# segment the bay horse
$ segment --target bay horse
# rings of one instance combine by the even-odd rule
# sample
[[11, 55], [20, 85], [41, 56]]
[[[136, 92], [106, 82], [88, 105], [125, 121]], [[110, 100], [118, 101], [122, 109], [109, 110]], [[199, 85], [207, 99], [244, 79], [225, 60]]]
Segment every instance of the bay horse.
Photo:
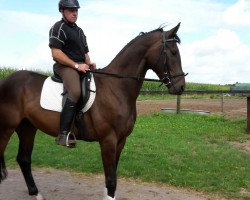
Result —
[[[127, 138], [132, 131], [136, 120], [136, 100], [138, 96], [148, 69], [152, 69], [157, 75], [163, 84], [167, 85], [169, 94], [175, 94], [180, 95], [184, 91], [185, 85], [185, 75], [182, 69], [180, 54], [177, 44], [181, 42], [177, 35], [180, 24], [165, 32], [162, 27], [147, 33], [142, 33], [136, 37], [123, 48], [116, 56], [109, 65], [99, 71], [105, 74], [95, 73], [94, 77], [97, 89], [96, 94], [96, 98], [91, 108], [83, 115], [82, 119], [89, 133], [88, 141], [95, 141], [100, 143], [101, 153], [105, 177], [105, 184], [107, 191], [105, 199], [115, 199], [115, 193], [117, 185], [117, 175], [116, 173], [121, 152], [125, 144]], [[33, 195], [38, 199], [44, 199], [39, 192], [32, 175], [31, 168], [31, 156], [33, 148], [35, 136], [38, 129], [51, 136], [56, 137], [59, 133], [59, 127], [60, 113], [43, 109], [40, 105], [40, 97], [43, 84], [47, 76], [30, 71], [22, 70], [13, 73], [0, 81], [0, 182], [7, 178], [7, 171], [4, 159], [4, 152], [8, 142], [13, 133], [16, 132], [19, 139], [19, 147], [16, 159], [20, 167], [28, 189], [29, 195]], [[74, 135], [79, 139], [79, 133], [77, 130]], [[111, 74], [121, 75], [115, 77]]]

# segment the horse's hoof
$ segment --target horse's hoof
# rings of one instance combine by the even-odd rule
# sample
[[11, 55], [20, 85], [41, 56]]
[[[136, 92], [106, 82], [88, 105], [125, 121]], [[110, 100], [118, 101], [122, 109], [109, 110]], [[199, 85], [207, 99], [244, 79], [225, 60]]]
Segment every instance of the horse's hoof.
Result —
[[115, 197], [113, 198], [109, 196], [108, 196], [103, 200], [115, 200]]
[[36, 200], [46, 200], [39, 192], [36, 196]]
[[107, 188], [105, 186], [104, 191], [104, 199], [102, 200], [115, 200], [115, 197], [113, 198], [107, 195]]

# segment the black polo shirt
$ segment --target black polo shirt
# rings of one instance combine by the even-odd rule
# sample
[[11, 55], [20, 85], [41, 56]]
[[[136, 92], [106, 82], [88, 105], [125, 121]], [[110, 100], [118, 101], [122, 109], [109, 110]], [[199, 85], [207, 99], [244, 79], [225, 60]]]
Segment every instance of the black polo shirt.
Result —
[[75, 24], [71, 24], [62, 19], [54, 24], [50, 30], [49, 35], [49, 47], [52, 48], [56, 48], [60, 49], [71, 59], [76, 62], [85, 62], [85, 54], [89, 52], [86, 37], [82, 29]]

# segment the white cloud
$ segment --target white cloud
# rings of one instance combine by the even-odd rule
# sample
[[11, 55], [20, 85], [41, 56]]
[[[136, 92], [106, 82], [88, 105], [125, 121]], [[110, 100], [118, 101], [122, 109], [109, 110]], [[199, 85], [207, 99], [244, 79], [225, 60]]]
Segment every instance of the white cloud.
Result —
[[47, 30], [51, 27], [56, 19], [55, 17], [26, 12], [8, 11], [1, 11], [0, 9], [1, 26], [4, 27], [4, 32], [0, 34], [13, 34], [18, 35], [18, 33], [23, 32], [31, 32], [41, 36], [48, 36]]
[[250, 24], [250, 1], [248, 0], [239, 0], [239, 1], [230, 7], [224, 12], [223, 17], [226, 24], [234, 26], [249, 26]]
[[250, 55], [250, 47], [245, 45], [241, 43], [240, 39], [236, 33], [232, 31], [224, 29], [219, 29], [216, 34], [209, 37], [203, 40], [188, 44], [183, 45], [182, 52], [183, 63], [185, 63], [190, 76], [186, 78], [192, 82], [204, 82], [205, 79], [209, 83], [226, 83], [245, 82], [249, 82], [250, 67], [250, 60], [248, 59]]
[[[244, 38], [249, 38], [248, 32], [242, 28], [250, 26], [250, 1], [246, 0], [240, 0], [228, 7], [224, 4], [220, 2], [205, 0], [200, 1], [194, 0], [177, 0], [173, 1], [169, 0], [159, 0], [151, 1], [137, 0], [129, 1], [131, 0], [109, 1], [97, 0], [83, 3], [79, 12], [79, 19], [77, 23], [86, 33], [90, 49], [90, 54], [93, 60], [97, 62], [98, 67], [105, 67], [127, 43], [139, 34], [140, 31], [149, 31], [155, 29], [161, 24], [166, 22], [167, 25], [166, 30], [172, 28], [179, 22], [181, 22], [179, 33], [183, 42], [180, 46], [184, 72], [190, 72], [186, 80], [194, 82], [219, 83], [249, 82], [250, 67], [249, 58], [250, 46], [244, 43]], [[8, 11], [0, 11], [0, 25], [5, 30], [0, 32], [0, 54], [1, 66], [13, 66], [23, 68], [39, 68], [43, 70], [52, 70], [53, 61], [50, 54], [50, 50], [48, 46], [48, 33], [50, 28], [56, 21], [60, 19], [60, 14], [55, 7], [55, 14], [58, 16], [51, 16], [26, 12]], [[152, 72], [148, 72], [148, 77], [155, 77]], [[236, 30], [235, 26], [241, 28]]]
[[44, 71], [52, 71], [52, 68], [53, 62], [50, 49], [48, 46], [48, 42], [46, 41], [44, 42], [43, 42], [35, 49], [33, 53], [30, 57], [26, 58], [27, 60], [25, 61], [27, 65], [27, 66], [31, 66], [34, 69], [40, 69]]
[[[171, 28], [181, 21], [182, 23], [180, 32], [188, 32], [193, 31], [198, 32], [210, 26], [215, 26], [215, 23], [221, 14], [221, 6], [204, 1], [200, 2], [195, 0], [184, 1], [180, 0], [172, 1], [167, 0], [163, 1], [162, 0], [150, 1], [135, 0], [128, 3], [128, 1], [121, 0], [121, 1], [92, 1], [85, 5], [84, 4], [79, 12], [79, 19], [78, 24], [83, 27], [87, 35], [92, 57], [101, 65], [98, 66], [102, 67], [109, 63], [122, 48], [127, 43], [132, 39], [139, 34], [140, 31], [149, 31], [154, 29], [166, 22], [168, 26], [164, 29], [169, 29]], [[210, 16], [211, 21], [207, 21], [208, 11]]]
[[[49, 29], [58, 18], [51, 16], [42, 15], [38, 14], [25, 12], [7, 11], [0, 11], [0, 19], [6, 19], [0, 22], [2, 27], [4, 27], [4, 31], [0, 33], [1, 39], [0, 39], [2, 46], [0, 46], [0, 52], [1, 66], [9, 66], [22, 69], [36, 69], [38, 68], [44, 70], [45, 67], [47, 71], [50, 65], [52, 66], [53, 62], [49, 51], [48, 42]], [[51, 66], [50, 71], [52, 68]]]

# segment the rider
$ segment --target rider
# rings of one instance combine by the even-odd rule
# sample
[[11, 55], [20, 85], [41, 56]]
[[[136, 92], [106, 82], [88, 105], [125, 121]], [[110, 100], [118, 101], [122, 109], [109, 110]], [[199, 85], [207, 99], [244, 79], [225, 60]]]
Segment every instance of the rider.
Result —
[[[81, 94], [80, 83], [80, 73], [85, 73], [91, 68], [96, 68], [96, 64], [92, 62], [88, 53], [89, 51], [85, 35], [82, 29], [78, 27], [76, 23], [78, 15], [78, 10], [80, 7], [78, 0], [60, 0], [58, 6], [59, 4], [59, 11], [62, 15], [62, 19], [54, 24], [50, 30], [49, 35], [49, 46], [51, 49], [53, 59], [55, 62], [53, 69], [55, 74], [61, 77], [65, 88], [68, 93], [68, 97], [63, 107], [60, 118], [60, 133], [56, 139], [56, 143], [60, 145], [67, 146], [67, 139], [70, 133], [71, 126], [76, 110], [76, 106]], [[75, 141], [73, 144], [69, 144], [69, 147], [75, 147]]]

